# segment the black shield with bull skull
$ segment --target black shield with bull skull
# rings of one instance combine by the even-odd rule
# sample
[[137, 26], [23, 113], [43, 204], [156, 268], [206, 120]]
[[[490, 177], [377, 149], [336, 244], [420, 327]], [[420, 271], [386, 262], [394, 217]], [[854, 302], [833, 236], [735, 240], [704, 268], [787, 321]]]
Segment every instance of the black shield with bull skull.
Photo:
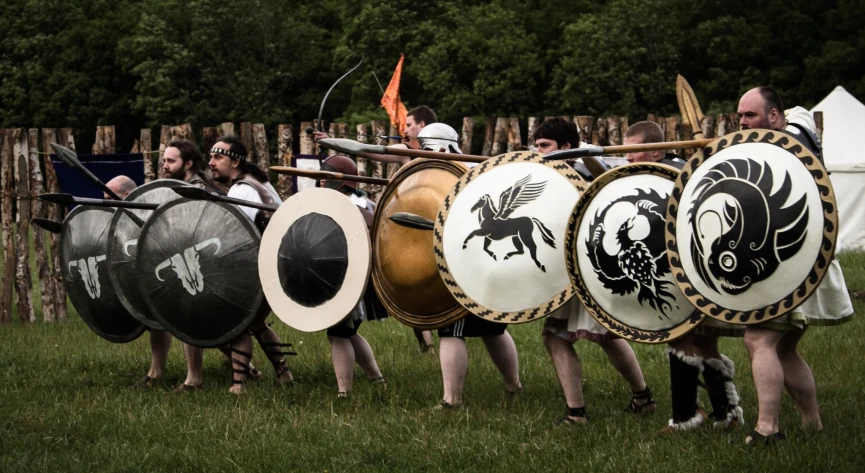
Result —
[[109, 225], [115, 209], [104, 207], [77, 206], [65, 219], [61, 236], [60, 260], [64, 286], [74, 307], [91, 330], [102, 338], [115, 343], [126, 343], [139, 337], [145, 329], [144, 325], [131, 316], [121, 303], [109, 279], [109, 268], [107, 257], [109, 234]]
[[[134, 318], [149, 328], [160, 330], [164, 330], [163, 326], [152, 316], [143, 298], [139, 289], [137, 261], [138, 239], [142, 228], [128, 214], [133, 213], [142, 221], [146, 221], [153, 211], [144, 209], [118, 209], [110, 221], [107, 261], [111, 283], [121, 304]], [[187, 185], [183, 180], [161, 179], [143, 185], [137, 188], [126, 197], [127, 201], [161, 204], [180, 197], [171, 188]]]
[[215, 202], [179, 199], [164, 204], [155, 210], [143, 227], [139, 236], [138, 263], [140, 292], [151, 313], [166, 330], [186, 343], [201, 347], [215, 347], [229, 342], [245, 330], [265, 309], [263, 292], [259, 281], [257, 256], [261, 235], [247, 216], [233, 205]]

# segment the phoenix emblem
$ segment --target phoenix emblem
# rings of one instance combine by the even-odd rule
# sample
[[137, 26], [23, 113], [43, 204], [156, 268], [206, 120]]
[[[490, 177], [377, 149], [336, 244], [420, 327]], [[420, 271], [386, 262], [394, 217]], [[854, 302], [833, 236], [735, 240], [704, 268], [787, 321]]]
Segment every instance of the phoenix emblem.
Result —
[[478, 217], [480, 228], [471, 232], [464, 240], [462, 248], [466, 249], [468, 242], [476, 236], [484, 238], [483, 250], [495, 260], [497, 255], [489, 249], [490, 242], [510, 238], [516, 250], [506, 254], [502, 260], [507, 260], [513, 256], [524, 254], [524, 248], [528, 248], [531, 258], [542, 272], [546, 272], [545, 267], [537, 258], [537, 246], [532, 236], [535, 225], [540, 231], [543, 242], [551, 247], [556, 248], [555, 238], [551, 231], [538, 219], [533, 217], [511, 217], [514, 211], [524, 205], [536, 200], [543, 192], [547, 181], [535, 183], [530, 183], [532, 177], [530, 173], [500, 194], [497, 208], [489, 194], [483, 195], [472, 207], [470, 212], [478, 211]]
[[637, 195], [618, 198], [597, 213], [587, 230], [590, 240], [586, 240], [587, 254], [600, 283], [614, 294], [624, 296], [637, 290], [637, 300], [642, 305], [646, 302], [654, 309], [660, 313], [659, 318], [667, 317], [676, 299], [668, 289], [673, 283], [662, 278], [671, 272], [666, 253], [664, 237], [665, 213], [667, 198], [652, 190], [637, 189]]

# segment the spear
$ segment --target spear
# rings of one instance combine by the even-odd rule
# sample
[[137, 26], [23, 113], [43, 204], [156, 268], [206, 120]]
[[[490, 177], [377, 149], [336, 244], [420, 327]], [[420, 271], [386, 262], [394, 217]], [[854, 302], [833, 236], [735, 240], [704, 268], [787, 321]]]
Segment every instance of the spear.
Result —
[[77, 157], [76, 153], [70, 149], [56, 143], [50, 143], [51, 146], [55, 152], [56, 155], [64, 164], [77, 170], [83, 174], [87, 178], [99, 187], [114, 200], [123, 200], [111, 189], [88, 169], [81, 164]]
[[421, 216], [412, 213], [404, 212], [396, 212], [387, 217], [392, 221], [397, 224], [405, 227], [422, 230], [434, 230], [434, 222]]
[[[338, 136], [351, 136], [353, 137], [362, 136], [362, 135], [355, 133], [325, 132], [329, 135]], [[395, 136], [381, 135], [377, 138], [383, 139], [387, 139], [400, 141], [404, 140], [402, 136]], [[312, 135], [316, 130], [312, 127], [306, 127], [304, 130], [306, 134]]]
[[703, 148], [715, 140], [712, 139], [699, 139], [695, 140], [679, 141], [626, 145], [605, 146], [587, 145], [579, 148], [557, 151], [552, 152], [543, 156], [544, 160], [558, 160], [615, 154], [622, 154], [634, 152], [653, 151], [661, 151], [671, 149], [682, 149]]
[[32, 218], [31, 222], [37, 226], [52, 233], [58, 234], [62, 232], [62, 222], [57, 221], [49, 219], [40, 218]]
[[271, 212], [276, 211], [280, 205], [271, 205], [243, 200], [224, 196], [218, 193], [209, 191], [191, 186], [181, 186], [179, 187], [173, 187], [172, 190], [179, 195], [190, 200], [203, 200], [226, 203], [248, 207]]
[[370, 158], [369, 154], [386, 154], [411, 157], [435, 159], [451, 161], [472, 162], [478, 163], [487, 160], [489, 157], [473, 155], [446, 153], [422, 150], [415, 150], [389, 147], [378, 145], [363, 144], [353, 140], [333, 138], [318, 140], [318, 142], [321, 146], [341, 153]]
[[284, 166], [273, 166], [269, 169], [277, 173], [320, 179], [350, 181], [387, 186], [390, 180], [380, 178], [351, 175], [341, 173], [317, 170], [310, 170]]
[[71, 204], [121, 208], [126, 209], [133, 209], [154, 210], [160, 205], [155, 203], [136, 202], [120, 200], [84, 198], [74, 196], [67, 193], [46, 193], [38, 196], [39, 199], [48, 202], [65, 205]]
[[677, 75], [676, 89], [678, 105], [685, 124], [690, 126], [695, 139], [703, 139], [703, 134], [701, 125], [705, 117], [697, 100], [693, 90], [687, 81], [682, 75]]

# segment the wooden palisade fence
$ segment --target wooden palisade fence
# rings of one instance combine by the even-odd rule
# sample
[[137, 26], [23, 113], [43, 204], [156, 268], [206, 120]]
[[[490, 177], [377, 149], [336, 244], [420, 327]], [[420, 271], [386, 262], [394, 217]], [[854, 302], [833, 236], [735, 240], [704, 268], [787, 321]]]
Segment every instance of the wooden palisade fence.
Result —
[[[67, 311], [66, 296], [59, 267], [59, 236], [30, 225], [33, 216], [61, 221], [66, 213], [62, 206], [44, 204], [33, 197], [43, 192], [59, 192], [60, 188], [50, 158], [52, 141], [75, 149], [74, 137], [70, 128], [49, 128], [35, 129], [0, 129], [0, 213], [2, 217], [3, 283], [0, 297], [0, 322], [11, 321], [14, 301], [19, 320], [26, 322], [35, 321], [34, 299], [31, 289], [29, 234], [32, 227], [36, 274], [40, 289], [39, 298], [44, 322], [65, 320]], [[296, 137], [300, 155], [317, 155], [321, 150], [304, 130], [309, 127], [320, 129], [319, 121], [313, 120], [295, 126], [288, 124], [278, 124], [276, 156], [271, 156], [265, 125], [243, 122], [237, 129], [232, 121], [201, 129], [201, 148], [205, 157], [218, 136], [238, 135], [249, 151], [249, 160], [265, 169], [274, 164], [291, 166]], [[544, 119], [529, 116], [524, 134], [517, 117], [485, 118], [480, 155], [491, 156], [529, 148], [533, 134]], [[160, 127], [158, 147], [154, 148], [151, 128], [143, 129], [131, 152], [144, 154], [144, 181], [148, 182], [160, 177], [164, 151], [171, 140], [178, 138], [194, 140], [192, 124]], [[603, 146], [620, 144], [629, 126], [628, 117], [565, 116], [576, 124], [582, 142]], [[351, 132], [359, 142], [383, 145], [394, 144], [386, 136], [398, 136], [400, 132], [383, 121], [373, 121], [368, 124], [359, 124]], [[705, 117], [700, 129], [707, 139], [738, 131], [738, 119], [736, 113]], [[676, 117], [660, 117], [649, 114], [648, 120], [660, 124], [667, 141], [692, 139], [693, 131]], [[378, 162], [357, 158], [359, 174], [389, 179], [399, 169], [399, 165]], [[116, 151], [114, 126], [99, 126], [92, 149], [92, 154], [111, 154]], [[474, 147], [474, 119], [466, 116], [461, 123], [460, 148], [470, 154]], [[284, 199], [293, 192], [291, 177], [281, 174], [273, 185]], [[344, 123], [331, 123], [327, 130], [331, 136], [344, 137], [349, 136], [349, 125]], [[366, 191], [376, 201], [381, 191], [380, 186], [361, 184], [360, 188]], [[686, 159], [693, 155], [694, 150], [674, 150]], [[818, 133], [822, 132], [822, 114], [815, 113]]]

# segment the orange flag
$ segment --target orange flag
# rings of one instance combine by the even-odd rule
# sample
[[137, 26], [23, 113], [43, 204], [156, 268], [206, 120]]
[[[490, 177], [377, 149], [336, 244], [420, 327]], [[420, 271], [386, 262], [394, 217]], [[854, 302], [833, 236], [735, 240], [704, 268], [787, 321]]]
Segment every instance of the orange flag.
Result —
[[393, 125], [397, 127], [397, 132], [401, 134], [405, 128], [407, 111], [400, 99], [399, 92], [400, 83], [405, 54], [401, 54], [401, 57], [397, 65], [390, 82], [381, 100], [381, 105], [387, 112]]

